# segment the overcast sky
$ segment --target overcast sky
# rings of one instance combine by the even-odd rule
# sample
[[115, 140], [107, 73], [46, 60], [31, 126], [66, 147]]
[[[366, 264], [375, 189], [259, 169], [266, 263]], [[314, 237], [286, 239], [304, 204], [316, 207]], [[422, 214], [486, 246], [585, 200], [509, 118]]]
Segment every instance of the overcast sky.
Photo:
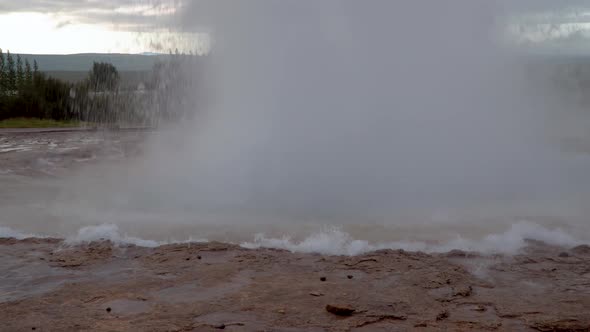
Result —
[[101, 53], [123, 53], [164, 52], [186, 44], [186, 39], [196, 37], [171, 32], [169, 28], [173, 26], [172, 19], [176, 16], [180, 1], [170, 0], [151, 0], [145, 1], [129, 0], [0, 0], [0, 47], [10, 50], [15, 53], [34, 53], [63, 54], [96, 52]]
[[[105, 53], [112, 52], [124, 53], [163, 52], [177, 47], [184, 48], [196, 48], [198, 36], [191, 34], [179, 34], [172, 29], [183, 16], [183, 4], [209, 0], [42, 0], [0, 0], [0, 47], [16, 53], [44, 53], [61, 54], [95, 52]], [[584, 54], [590, 54], [590, 0], [495, 0], [502, 6], [508, 20], [506, 24], [509, 38], [515, 43], [540, 52], [552, 52]]]

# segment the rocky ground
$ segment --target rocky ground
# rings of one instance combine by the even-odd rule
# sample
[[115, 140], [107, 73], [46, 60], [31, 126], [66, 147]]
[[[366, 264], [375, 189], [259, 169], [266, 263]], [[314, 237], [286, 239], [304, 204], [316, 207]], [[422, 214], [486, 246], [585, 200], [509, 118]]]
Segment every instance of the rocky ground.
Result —
[[354, 257], [300, 254], [268, 249], [250, 250], [222, 243], [199, 243], [169, 245], [153, 248], [114, 245], [108, 241], [69, 247], [58, 239], [2, 239], [0, 246], [0, 330], [7, 331], [377, 331], [590, 331], [590, 246], [583, 246], [567, 249], [532, 242], [520, 256], [485, 256], [457, 251], [433, 255], [400, 251], [380, 251]]

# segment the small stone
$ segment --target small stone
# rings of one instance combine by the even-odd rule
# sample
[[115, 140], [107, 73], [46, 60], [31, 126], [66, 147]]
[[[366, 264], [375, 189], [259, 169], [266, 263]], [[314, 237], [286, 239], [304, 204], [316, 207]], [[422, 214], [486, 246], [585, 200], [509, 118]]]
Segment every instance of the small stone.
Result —
[[347, 278], [349, 279], [353, 279], [353, 275], [348, 275]]
[[439, 321], [447, 319], [449, 316], [449, 312], [445, 310], [446, 311], [443, 311], [437, 315], [436, 320]]
[[317, 297], [319, 297], [325, 295], [320, 292], [314, 291], [315, 292], [310, 292], [310, 295]]
[[455, 290], [453, 295], [456, 296], [469, 297], [472, 293], [473, 289], [470, 285], [466, 287], [459, 287], [456, 289]]
[[190, 257], [185, 259], [187, 260], [185, 261], [190, 261]]
[[286, 314], [286, 311], [283, 309], [281, 309], [277, 311], [278, 313], [282, 314]]
[[323, 282], [324, 282], [328, 279], [326, 277], [322, 277], [319, 279]]
[[197, 259], [200, 260], [203, 258], [199, 255], [198, 257], [197, 255]]
[[355, 311], [355, 309], [345, 306], [333, 305], [329, 305], [329, 303], [326, 307], [326, 311], [338, 316], [351, 316]]
[[426, 327], [428, 326], [426, 322], [422, 322], [415, 324], [414, 327]]
[[582, 255], [586, 255], [590, 254], [590, 246], [588, 245], [579, 245], [581, 246], [574, 247], [571, 251], [575, 253], [576, 254]]
[[110, 307], [107, 307], [106, 310], [109, 314], [112, 310]]
[[562, 258], [566, 258], [570, 256], [569, 253], [565, 252], [561, 252], [558, 256]]
[[222, 329], [222, 330], [226, 328], [225, 324], [221, 324], [214, 327], [216, 329]]

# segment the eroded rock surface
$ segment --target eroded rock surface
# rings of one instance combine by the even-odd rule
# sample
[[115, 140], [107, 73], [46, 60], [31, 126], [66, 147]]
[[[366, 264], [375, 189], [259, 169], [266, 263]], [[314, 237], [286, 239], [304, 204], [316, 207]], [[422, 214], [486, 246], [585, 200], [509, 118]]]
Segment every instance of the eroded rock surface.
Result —
[[[0, 244], [0, 318], [2, 331], [178, 331], [399, 331], [590, 331], [590, 252], [583, 247], [568, 249], [534, 243], [517, 256], [489, 256], [458, 253], [433, 255], [388, 250], [352, 257], [293, 253], [269, 249], [250, 250], [222, 243], [168, 245], [155, 248], [114, 245], [110, 242], [94, 243], [72, 247], [54, 239], [1, 239]], [[341, 316], [327, 310], [327, 306], [343, 306], [353, 311]]]

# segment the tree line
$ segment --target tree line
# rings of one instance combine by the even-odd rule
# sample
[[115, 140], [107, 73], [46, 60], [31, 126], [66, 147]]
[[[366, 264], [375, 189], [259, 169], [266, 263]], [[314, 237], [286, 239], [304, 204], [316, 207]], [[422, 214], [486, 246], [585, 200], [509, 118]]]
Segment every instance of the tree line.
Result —
[[4, 93], [15, 92], [24, 87], [32, 85], [34, 76], [38, 74], [38, 65], [35, 59], [32, 67], [28, 59], [25, 59], [24, 64], [21, 55], [16, 55], [16, 62], [14, 57], [8, 50], [5, 56], [1, 48], [0, 49], [0, 91]]
[[156, 62], [151, 72], [142, 84], [143, 89], [122, 87], [120, 75], [116, 67], [109, 63], [95, 62], [84, 81], [76, 83], [65, 82], [48, 76], [40, 70], [36, 60], [31, 64], [28, 59], [24, 59], [19, 55], [15, 56], [9, 52], [4, 53], [0, 48], [0, 120], [18, 117], [49, 119], [61, 121], [79, 121], [102, 124], [125, 124], [153, 126], [162, 121], [182, 120], [194, 113], [196, 108], [195, 98], [197, 78], [204, 76], [202, 72], [207, 56], [186, 55], [176, 53]]
[[57, 120], [70, 120], [76, 117], [70, 111], [68, 105], [68, 97], [71, 85], [56, 79], [47, 76], [40, 71], [36, 60], [31, 64], [28, 59], [24, 59], [19, 55], [15, 56], [8, 51], [4, 53], [0, 48], [0, 120], [17, 117], [43, 118]]

